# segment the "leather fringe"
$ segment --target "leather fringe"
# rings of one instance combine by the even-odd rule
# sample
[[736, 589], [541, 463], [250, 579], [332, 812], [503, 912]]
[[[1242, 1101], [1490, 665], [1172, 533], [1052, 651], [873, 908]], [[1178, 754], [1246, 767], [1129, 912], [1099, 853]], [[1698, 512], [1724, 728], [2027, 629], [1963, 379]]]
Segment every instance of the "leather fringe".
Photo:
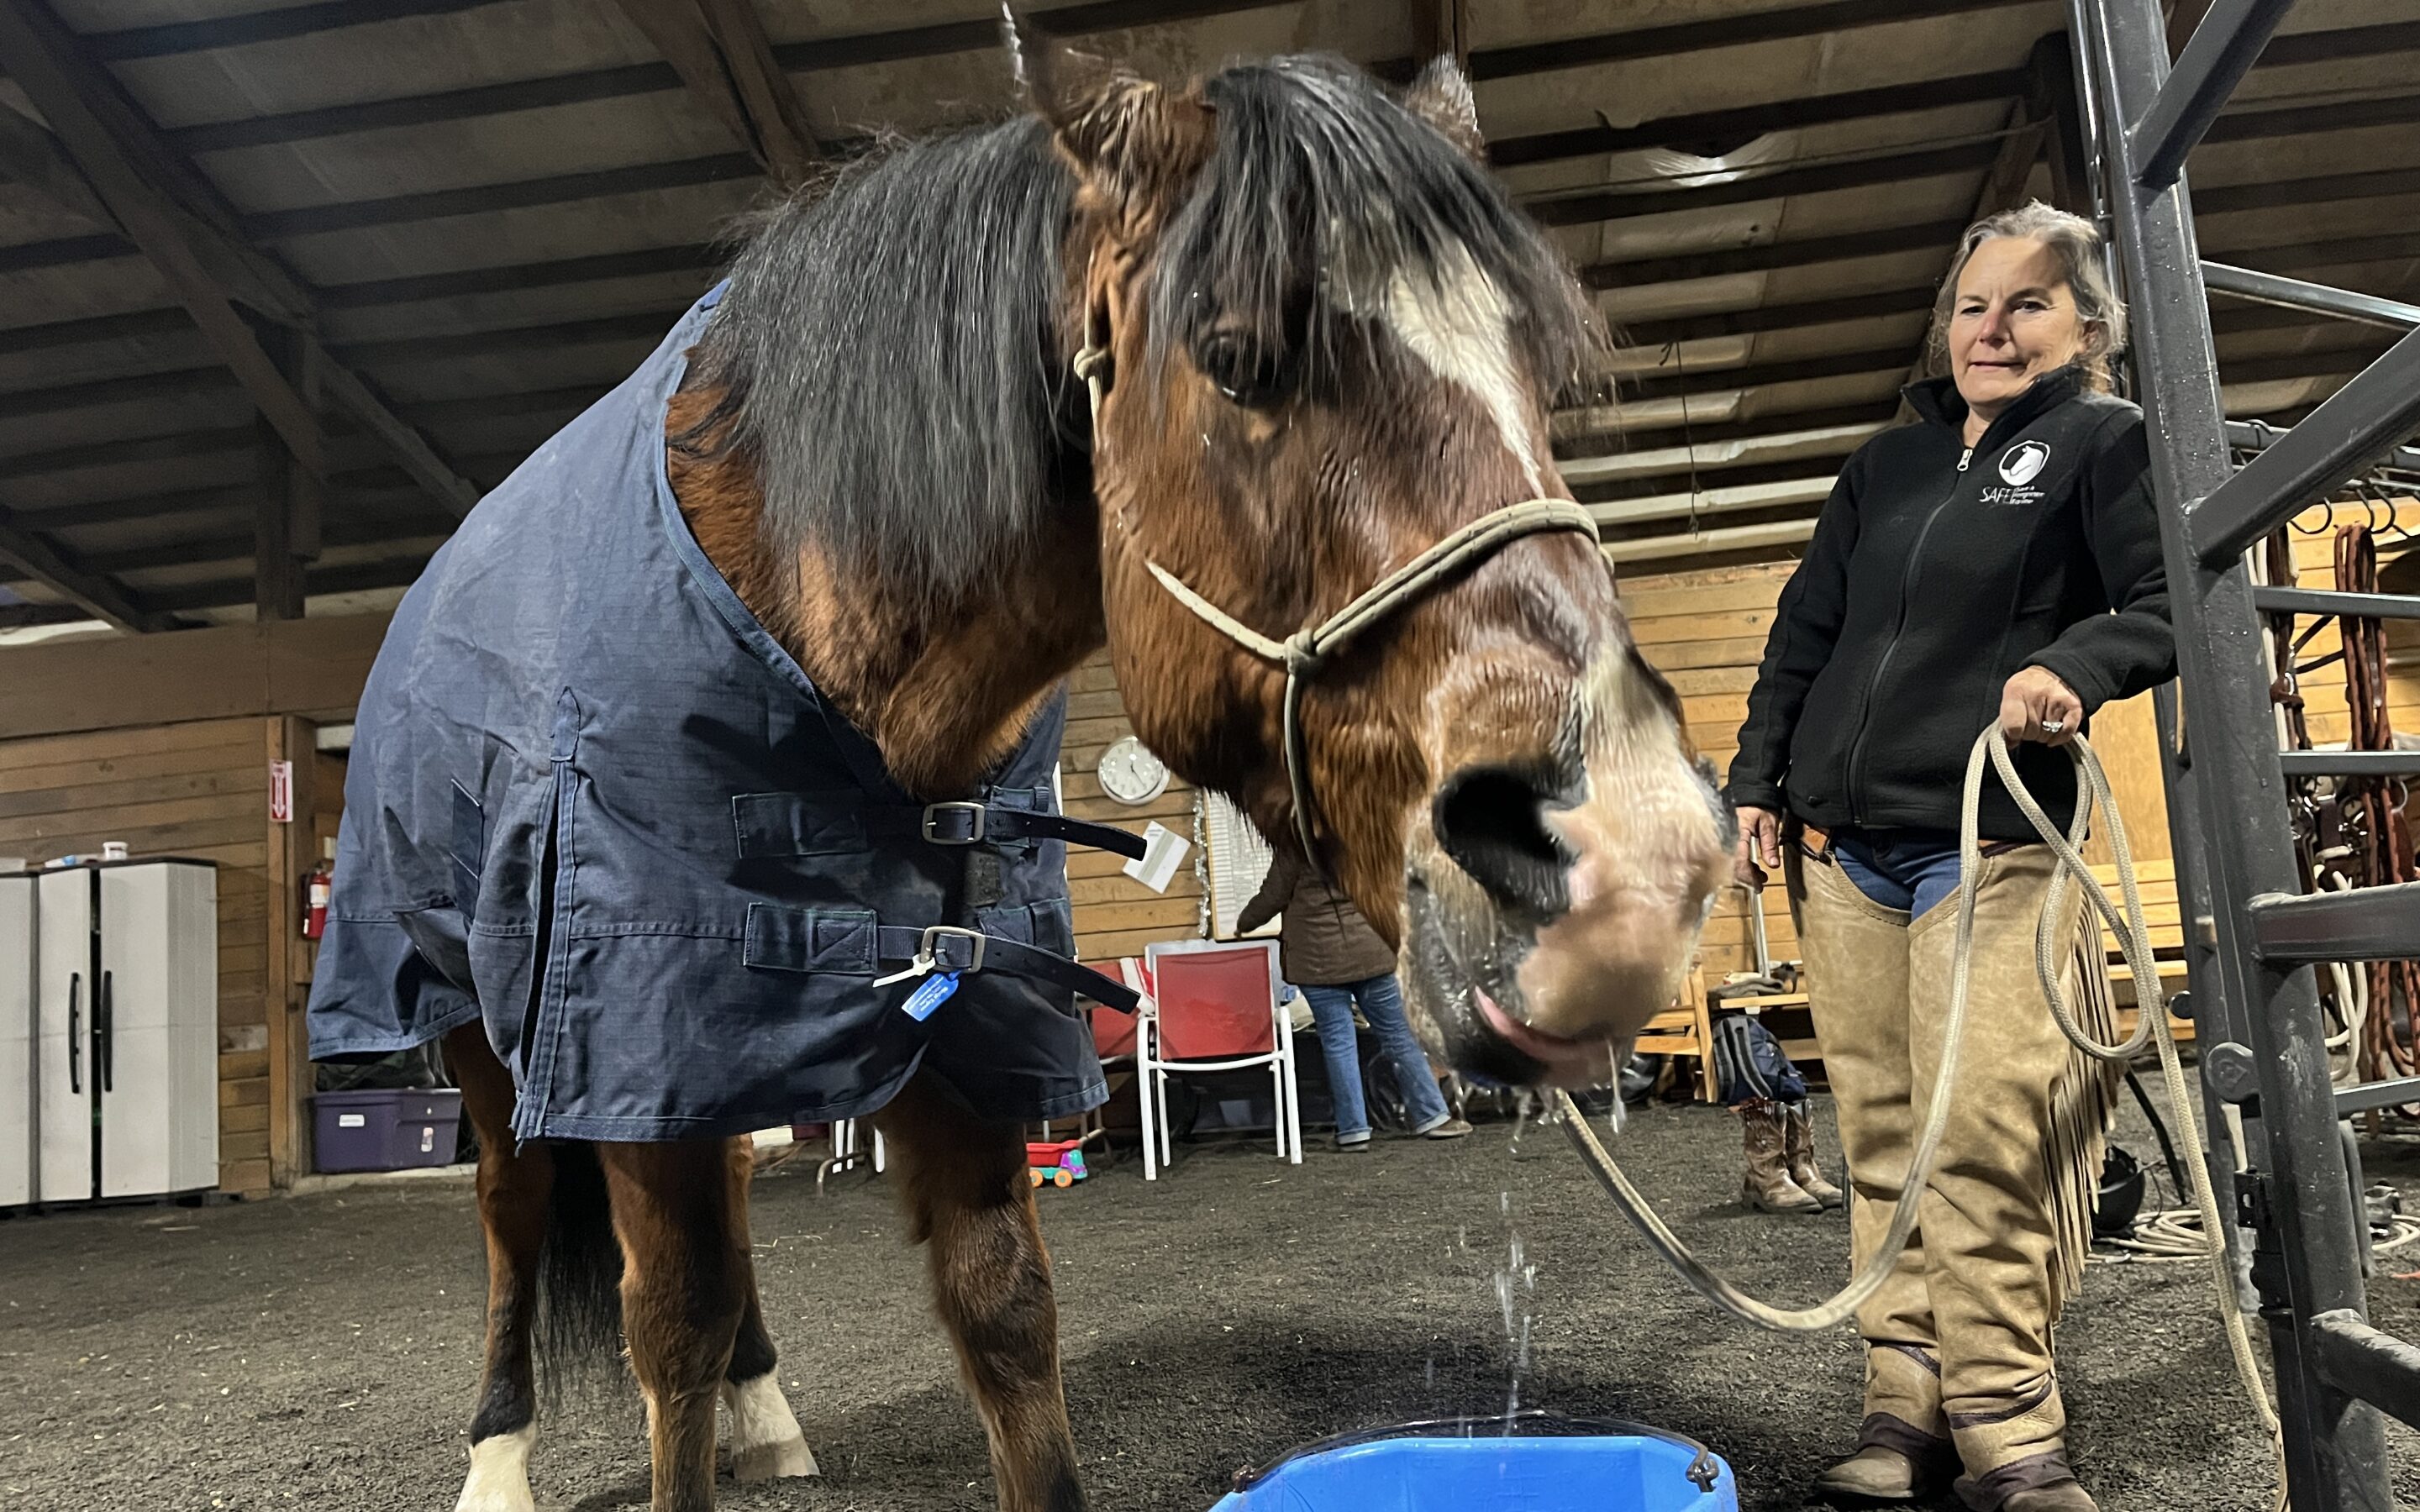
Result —
[[[2066, 1068], [2054, 1087], [2044, 1154], [2050, 1211], [2056, 1242], [2051, 1266], [2052, 1313], [2055, 1321], [2066, 1299], [2082, 1288], [2107, 1137], [2114, 1117], [2124, 1066], [2092, 1057], [2071, 1046]], [[2076, 909], [2071, 955], [2066, 972], [2068, 998], [2079, 1028], [2104, 1044], [2117, 1041], [2117, 1004], [2097, 914], [2086, 905]]]

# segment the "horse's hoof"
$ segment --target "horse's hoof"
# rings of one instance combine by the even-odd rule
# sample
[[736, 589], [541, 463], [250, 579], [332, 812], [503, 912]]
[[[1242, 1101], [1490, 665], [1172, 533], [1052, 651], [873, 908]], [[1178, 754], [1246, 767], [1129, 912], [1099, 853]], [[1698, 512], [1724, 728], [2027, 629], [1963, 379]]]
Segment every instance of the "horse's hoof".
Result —
[[782, 1443], [761, 1445], [734, 1451], [734, 1471], [737, 1480], [746, 1483], [783, 1478], [800, 1478], [819, 1475], [819, 1469], [804, 1439], [800, 1436]]
[[819, 1472], [794, 1413], [770, 1370], [747, 1381], [724, 1384], [721, 1396], [733, 1421], [730, 1442], [735, 1477], [743, 1483], [818, 1475]]
[[535, 1425], [526, 1425], [517, 1430], [490, 1436], [471, 1446], [471, 1468], [457, 1504], [456, 1512], [536, 1512], [527, 1476], [527, 1461], [536, 1435]]

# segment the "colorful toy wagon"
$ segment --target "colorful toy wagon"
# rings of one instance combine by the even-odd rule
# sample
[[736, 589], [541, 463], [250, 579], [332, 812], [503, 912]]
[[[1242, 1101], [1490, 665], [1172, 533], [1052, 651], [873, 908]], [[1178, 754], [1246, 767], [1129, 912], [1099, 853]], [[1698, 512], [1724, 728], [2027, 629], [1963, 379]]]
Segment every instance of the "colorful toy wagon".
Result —
[[1047, 1183], [1064, 1189], [1088, 1175], [1079, 1139], [1061, 1142], [1032, 1142], [1027, 1145], [1031, 1183], [1037, 1188]]

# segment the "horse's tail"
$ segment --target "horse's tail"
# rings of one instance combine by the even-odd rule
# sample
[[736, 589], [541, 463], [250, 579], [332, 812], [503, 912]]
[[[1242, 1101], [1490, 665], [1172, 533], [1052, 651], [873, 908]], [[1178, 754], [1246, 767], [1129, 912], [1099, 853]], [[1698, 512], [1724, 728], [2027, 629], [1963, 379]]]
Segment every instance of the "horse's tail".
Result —
[[581, 1141], [553, 1145], [553, 1174], [547, 1225], [538, 1257], [535, 1339], [543, 1392], [550, 1401], [559, 1400], [567, 1390], [595, 1381], [619, 1354], [622, 1320], [619, 1291], [624, 1260], [612, 1226], [610, 1197], [603, 1172], [593, 1147]]

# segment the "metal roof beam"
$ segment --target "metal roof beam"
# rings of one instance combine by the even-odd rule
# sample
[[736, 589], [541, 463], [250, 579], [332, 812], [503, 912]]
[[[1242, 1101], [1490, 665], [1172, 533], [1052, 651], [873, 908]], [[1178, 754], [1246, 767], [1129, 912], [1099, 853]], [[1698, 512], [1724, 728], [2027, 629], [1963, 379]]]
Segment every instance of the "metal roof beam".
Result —
[[770, 43], [752, 0], [617, 0], [622, 10], [647, 37], [678, 74], [693, 99], [718, 119], [774, 182], [786, 191], [805, 182], [825, 156], [791, 83], [772, 55]]

